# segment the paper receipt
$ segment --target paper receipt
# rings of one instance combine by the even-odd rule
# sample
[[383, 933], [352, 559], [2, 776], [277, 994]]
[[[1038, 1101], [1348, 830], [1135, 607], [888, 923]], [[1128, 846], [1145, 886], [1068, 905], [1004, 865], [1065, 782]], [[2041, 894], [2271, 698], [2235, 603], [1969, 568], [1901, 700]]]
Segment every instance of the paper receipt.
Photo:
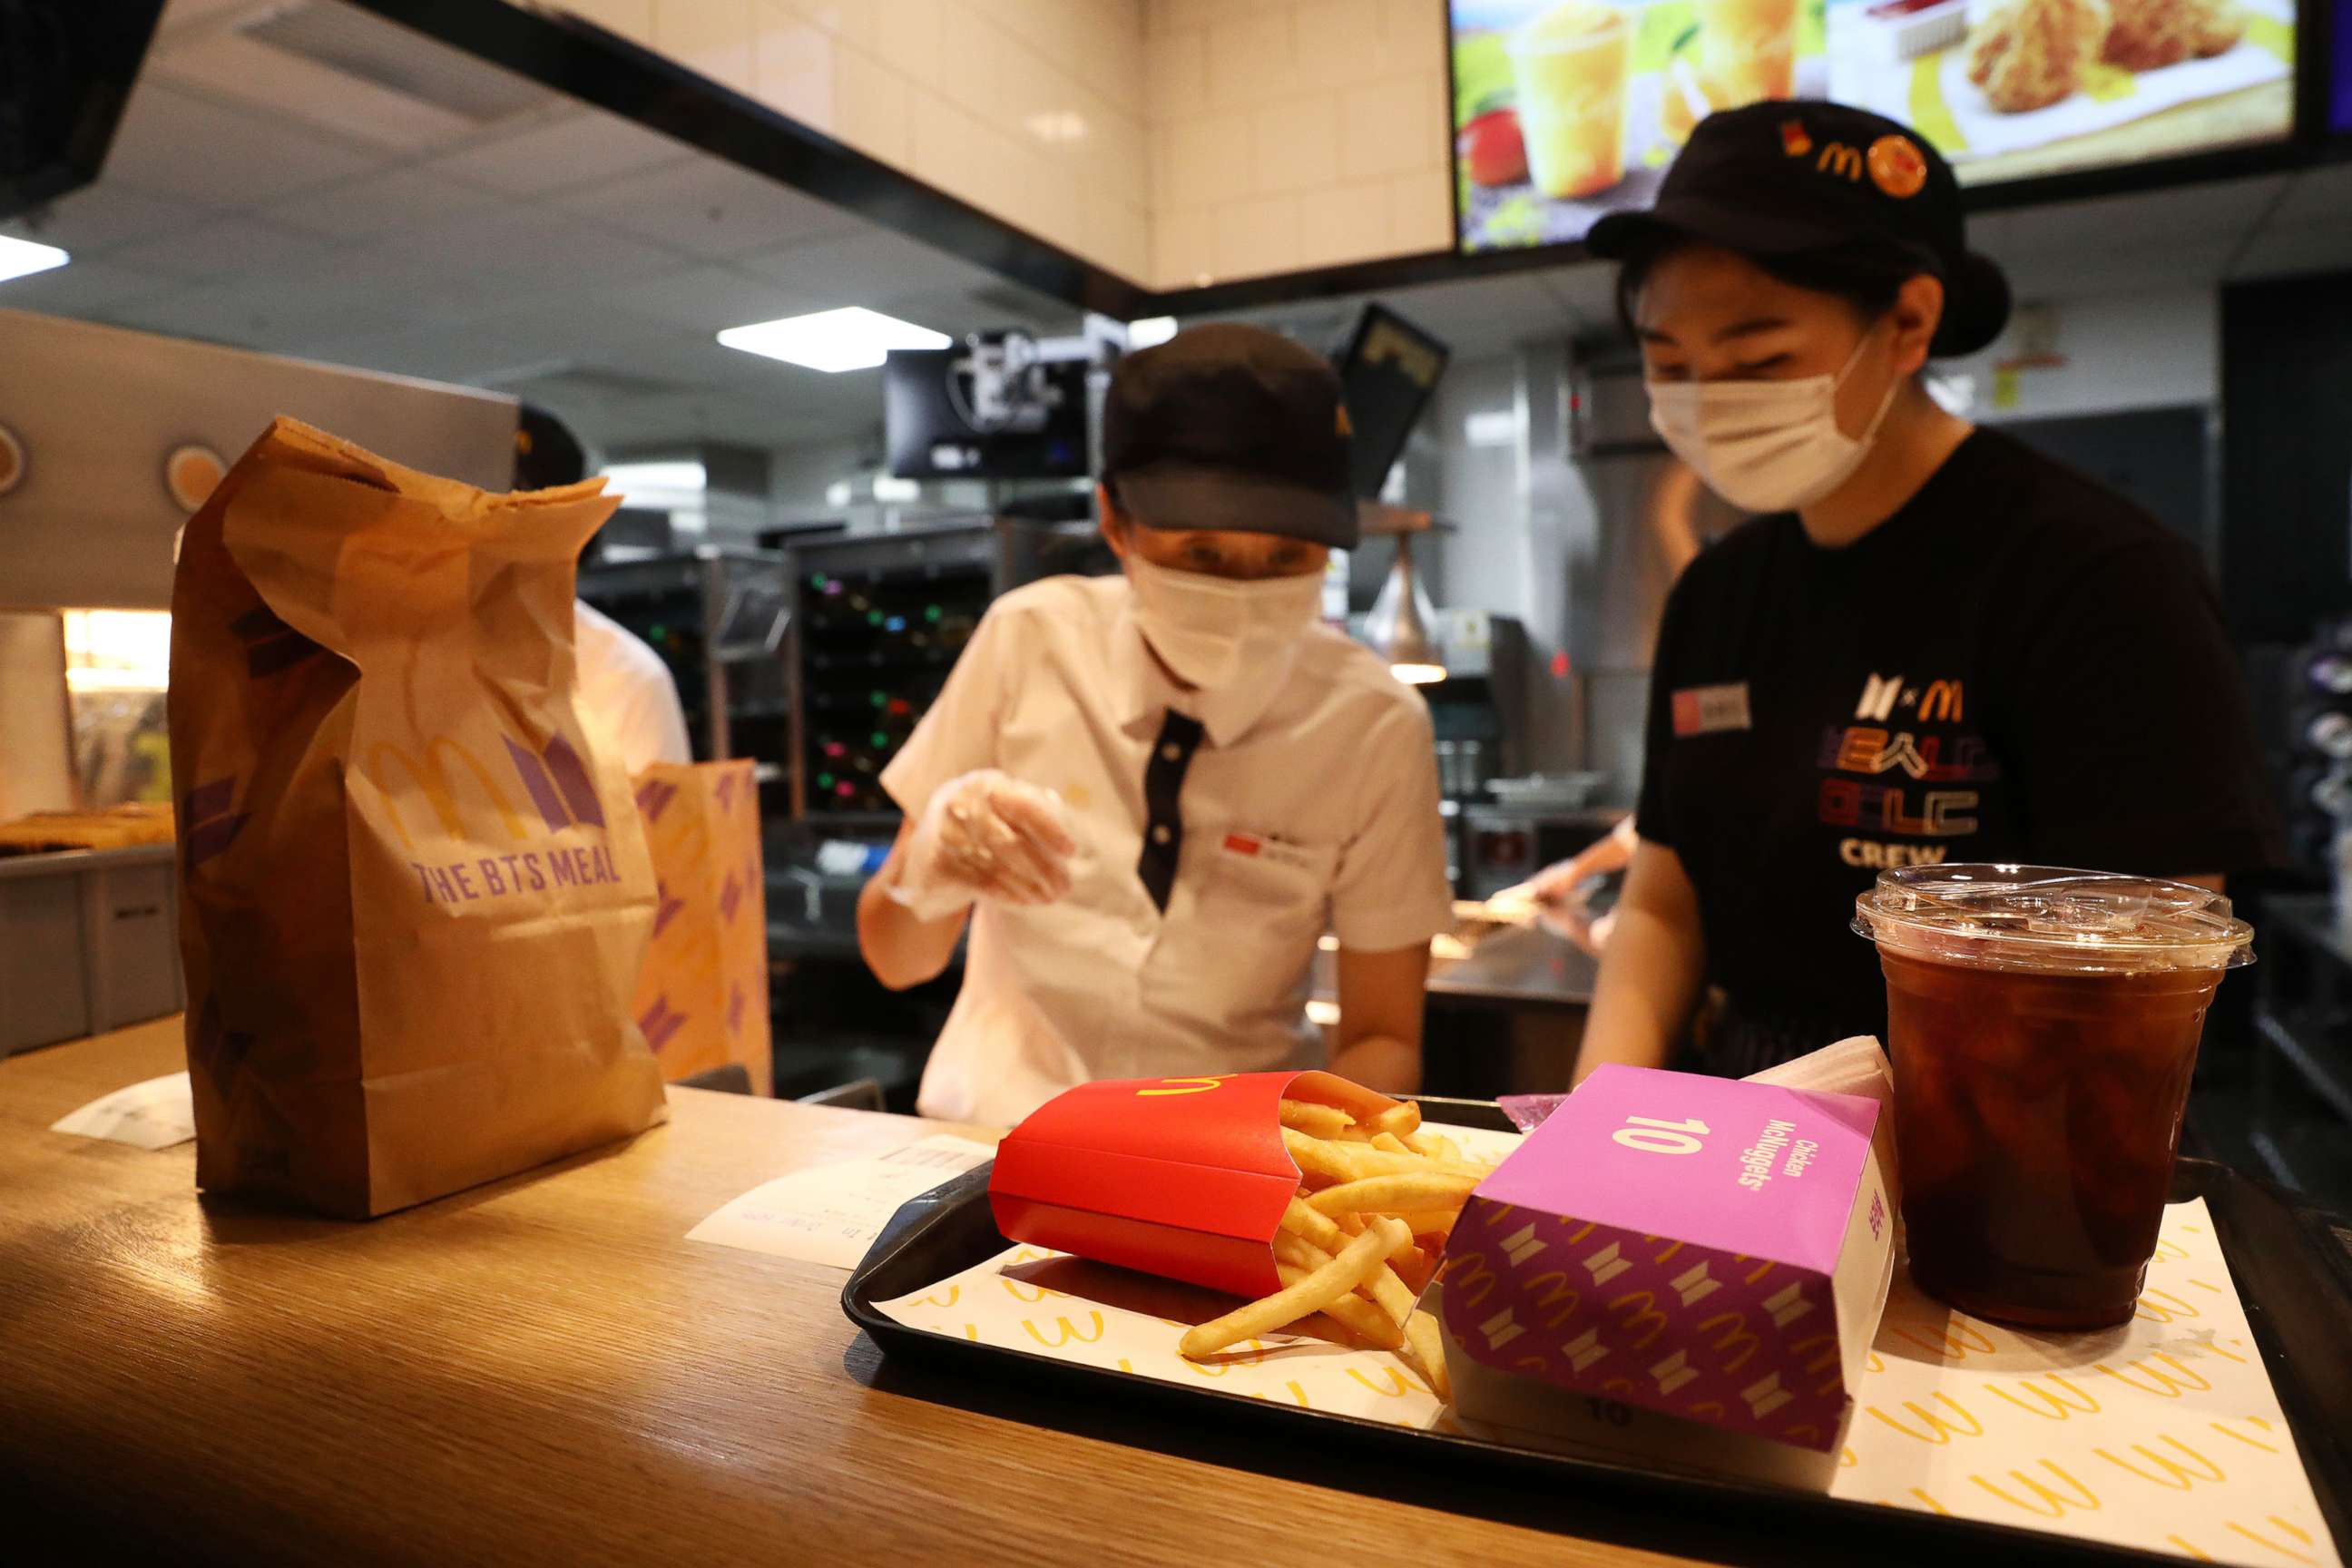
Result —
[[717, 1209], [688, 1233], [687, 1238], [845, 1268], [854, 1268], [903, 1203], [993, 1157], [992, 1146], [949, 1134], [936, 1134], [879, 1156], [799, 1171], [758, 1186]]
[[50, 1125], [53, 1131], [116, 1142], [153, 1152], [193, 1140], [196, 1135], [189, 1074], [184, 1070], [125, 1087], [80, 1108]]

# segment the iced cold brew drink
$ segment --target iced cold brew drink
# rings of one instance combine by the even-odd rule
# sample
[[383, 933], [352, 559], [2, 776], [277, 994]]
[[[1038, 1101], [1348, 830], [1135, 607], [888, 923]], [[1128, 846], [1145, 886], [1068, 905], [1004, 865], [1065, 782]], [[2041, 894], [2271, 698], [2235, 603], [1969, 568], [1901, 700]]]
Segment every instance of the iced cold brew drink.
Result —
[[2190, 885], [2081, 871], [2009, 866], [1948, 866], [1885, 872], [1858, 902], [1853, 929], [1876, 942], [1886, 982], [1897, 1150], [1913, 1279], [1927, 1292], [1978, 1316], [2026, 1326], [2083, 1329], [2119, 1323], [2132, 1316], [2169, 1190], [2172, 1163], [2205, 1015], [2223, 973], [2250, 960], [2251, 928], [2232, 917], [2228, 900]]

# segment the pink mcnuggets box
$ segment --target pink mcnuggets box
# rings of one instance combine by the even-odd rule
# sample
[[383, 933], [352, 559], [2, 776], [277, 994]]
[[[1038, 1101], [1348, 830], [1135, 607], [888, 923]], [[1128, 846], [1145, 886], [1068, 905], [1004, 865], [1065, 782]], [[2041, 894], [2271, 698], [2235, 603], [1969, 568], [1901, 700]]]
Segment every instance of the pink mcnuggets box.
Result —
[[[1438, 1308], [1456, 1374], [1458, 1414], [1469, 1421], [1574, 1436], [1543, 1410], [1565, 1405], [1601, 1436], [1647, 1411], [1730, 1436], [1830, 1455], [1837, 1447], [1891, 1281], [1895, 1217], [1871, 1145], [1880, 1107], [1868, 1099], [1613, 1065], [1596, 1072], [1477, 1188], [1447, 1243]], [[1768, 1457], [1750, 1470], [1785, 1472]]]

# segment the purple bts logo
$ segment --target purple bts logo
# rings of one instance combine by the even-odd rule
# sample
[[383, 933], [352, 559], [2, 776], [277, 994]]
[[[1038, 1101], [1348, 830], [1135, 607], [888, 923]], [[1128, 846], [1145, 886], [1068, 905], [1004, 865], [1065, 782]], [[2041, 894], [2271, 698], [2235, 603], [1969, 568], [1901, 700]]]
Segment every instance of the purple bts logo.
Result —
[[248, 813], [232, 813], [236, 783], [235, 775], [196, 786], [186, 794], [182, 803], [181, 833], [187, 871], [192, 872], [229, 847], [249, 818]]
[[642, 816], [648, 823], [656, 822], [679, 793], [677, 786], [657, 780], [648, 780], [637, 789], [635, 799]]
[[1867, 1222], [1874, 1241], [1880, 1237], [1886, 1215], [1883, 1193], [1874, 1192]]
[[541, 813], [551, 831], [560, 831], [573, 825], [604, 826], [602, 807], [583, 761], [560, 734], [551, 737], [541, 752], [536, 756], [509, 737], [503, 741], [526, 790]]
[[657, 911], [652, 935], [657, 939], [666, 927], [687, 907], [685, 901], [675, 897], [668, 889], [666, 882], [657, 880]]
[[664, 1047], [688, 1021], [687, 1016], [671, 1007], [663, 994], [636, 1020], [650, 1050], [658, 1053]]

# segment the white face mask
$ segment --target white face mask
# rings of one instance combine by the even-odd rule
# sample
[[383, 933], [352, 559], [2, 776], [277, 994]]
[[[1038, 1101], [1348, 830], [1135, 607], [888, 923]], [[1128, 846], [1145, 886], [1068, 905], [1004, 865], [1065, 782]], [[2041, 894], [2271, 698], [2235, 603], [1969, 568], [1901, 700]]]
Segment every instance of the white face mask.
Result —
[[1242, 582], [1160, 566], [1129, 551], [1125, 566], [1133, 589], [1133, 612], [1140, 631], [1160, 660], [1183, 682], [1204, 691], [1218, 691], [1253, 676], [1278, 676], [1298, 641], [1318, 616], [1322, 587], [1320, 572]]
[[1891, 407], [1901, 381], [1895, 378], [1861, 437], [1845, 436], [1836, 422], [1836, 396], [1872, 339], [1867, 332], [1840, 373], [1791, 380], [1688, 383], [1646, 382], [1653, 427], [1670, 448], [1712, 489], [1737, 507], [1758, 513], [1794, 510], [1822, 499], [1842, 485], [1861, 464]]

